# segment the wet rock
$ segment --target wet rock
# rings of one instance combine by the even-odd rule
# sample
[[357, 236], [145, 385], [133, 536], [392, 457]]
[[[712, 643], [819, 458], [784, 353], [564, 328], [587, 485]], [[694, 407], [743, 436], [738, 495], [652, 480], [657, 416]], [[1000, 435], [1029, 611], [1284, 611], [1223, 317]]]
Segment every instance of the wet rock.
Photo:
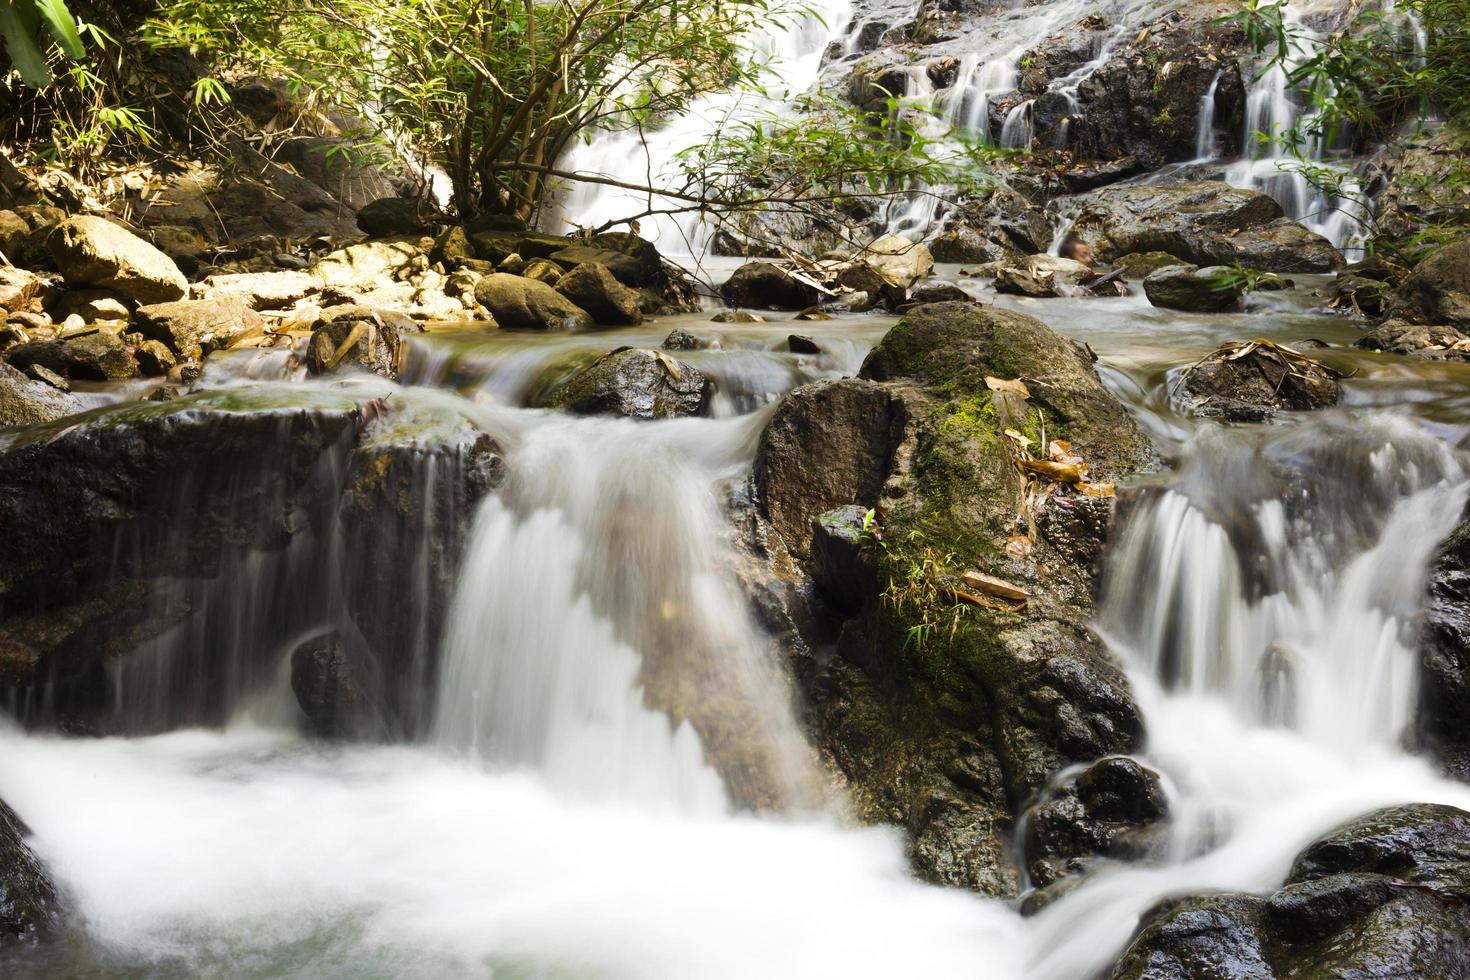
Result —
[[498, 324], [507, 329], [556, 331], [569, 330], [589, 330], [596, 326], [592, 316], [553, 288], [535, 280], [496, 272], [483, 278], [475, 287], [475, 300], [491, 312]]
[[991, 262], [1020, 263], [1026, 256], [1046, 251], [1052, 237], [1052, 228], [1044, 210], [1014, 191], [1000, 189], [987, 194], [961, 200], [945, 218], [941, 232], [930, 245], [934, 258], [940, 262], [977, 264]]
[[23, 370], [33, 365], [40, 365], [69, 379], [108, 381], [136, 377], [140, 370], [132, 353], [115, 333], [100, 330], [64, 339], [37, 341], [8, 349], [5, 353], [6, 361]]
[[1028, 256], [1019, 266], [1003, 266], [996, 271], [994, 284], [996, 292], [1033, 297], [1046, 297], [1072, 295], [1078, 290], [1080, 283], [1094, 275], [1089, 267], [1073, 260], [1044, 254]]
[[1341, 388], [1336, 379], [1339, 375], [1289, 351], [1283, 352], [1268, 345], [1230, 345], [1188, 370], [1178, 383], [1188, 400], [1187, 409], [1198, 416], [1236, 422], [1258, 422], [1268, 420], [1281, 410], [1314, 410], [1336, 405], [1341, 397]]
[[1453, 326], [1420, 324], [1398, 319], [1389, 319], [1375, 327], [1353, 345], [1363, 349], [1411, 356], [1428, 360], [1470, 360], [1470, 336]]
[[819, 517], [813, 523], [809, 567], [812, 580], [828, 599], [842, 610], [855, 613], [879, 588], [878, 571], [865, 552], [864, 546], [876, 529], [876, 514], [868, 508], [854, 504], [830, 510]]
[[1420, 636], [1420, 690], [1415, 729], [1419, 740], [1446, 770], [1462, 781], [1470, 782], [1470, 715], [1464, 708], [1470, 701], [1470, 522], [1461, 523], [1441, 547], [1430, 572], [1428, 601]]
[[137, 346], [134, 352], [141, 373], [148, 377], [165, 377], [177, 366], [177, 359], [164, 343], [154, 340], [146, 340]]
[[863, 262], [886, 280], [888, 284], [901, 289], [906, 289], [930, 275], [934, 266], [934, 259], [927, 246], [899, 235], [887, 235], [869, 244], [862, 252]]
[[1274, 272], [1328, 272], [1342, 266], [1341, 256], [1329, 242], [1284, 216], [1279, 204], [1263, 193], [1237, 189], [1217, 180], [1190, 183], [1109, 187], [1077, 198], [1080, 207], [1072, 232], [1090, 242], [1099, 258], [1108, 262], [1125, 254], [1162, 251], [1199, 266], [1234, 265]]
[[1052, 789], [1026, 814], [1024, 847], [1030, 879], [1038, 888], [1052, 885], [1068, 874], [1085, 870], [1096, 857], [1135, 859], [1145, 856], [1159, 845], [1163, 819], [1168, 815], [1168, 805], [1157, 774], [1126, 757], [1111, 757], [1100, 761]]
[[1190, 312], [1213, 313], [1237, 310], [1244, 293], [1244, 285], [1231, 276], [1231, 270], [1224, 267], [1201, 268], [1191, 265], [1171, 265], [1156, 270], [1145, 277], [1142, 284], [1150, 303], [1156, 307]]
[[711, 322], [718, 323], [751, 323], [766, 322], [766, 318], [758, 314], [742, 310], [723, 310], [710, 317]]
[[1376, 157], [1378, 192], [1373, 199], [1373, 225], [1378, 236], [1390, 239], [1407, 239], [1424, 231], [1470, 225], [1470, 203], [1461, 192], [1464, 161], [1470, 149], [1470, 140], [1455, 126], [1442, 126], [1429, 129], [1406, 139], [1393, 141]]
[[394, 196], [380, 198], [364, 205], [356, 213], [357, 223], [364, 233], [372, 237], [388, 237], [418, 235], [428, 230], [427, 224], [420, 214], [420, 201], [415, 198]]
[[805, 335], [793, 334], [787, 337], [787, 348], [789, 352], [799, 354], [821, 354], [821, 347], [811, 338]]
[[324, 374], [347, 365], [356, 365], [388, 378], [397, 378], [406, 336], [423, 332], [422, 328], [409, 318], [398, 315], [381, 313], [367, 319], [339, 319], [319, 325], [312, 333], [307, 347], [306, 364], [311, 374]]
[[661, 345], [661, 349], [681, 351], [707, 349], [711, 346], [711, 342], [680, 328], [676, 328], [667, 336]]
[[1255, 896], [1227, 895], [1175, 899], [1144, 918], [1146, 923], [1110, 976], [1116, 978], [1208, 976], [1227, 977], [1459, 977], [1470, 971], [1470, 920], [1464, 910], [1470, 886], [1470, 814], [1446, 805], [1412, 804], [1377, 810], [1324, 835], [1299, 854], [1284, 885], [1264, 900]]
[[184, 300], [138, 307], [131, 328], [148, 339], [162, 342], [183, 359], [196, 361], [212, 351], [227, 347], [242, 337], [264, 330], [266, 321], [260, 314], [238, 299]]
[[32, 380], [7, 363], [0, 362], [0, 429], [49, 422], [82, 411], [85, 406], [81, 401], [46, 384]]
[[45, 868], [26, 841], [28, 830], [16, 814], [4, 801], [0, 799], [0, 949], [45, 940], [61, 923], [61, 910], [55, 887]]
[[595, 262], [585, 262], [576, 266], [556, 283], [555, 289], [577, 306], [586, 311], [601, 325], [635, 325], [642, 322], [641, 299], [637, 292], [621, 284], [605, 265]]
[[288, 310], [301, 299], [319, 294], [325, 288], [322, 278], [303, 271], [282, 270], [266, 272], [223, 274], [208, 277], [195, 288], [199, 297], [205, 299], [223, 299], [236, 300], [256, 310]]
[[766, 262], [751, 262], [739, 267], [720, 288], [720, 293], [727, 303], [739, 307], [793, 310], [804, 309], [816, 303], [817, 293], [811, 287], [793, 278], [783, 269]]
[[159, 303], [181, 299], [188, 292], [188, 282], [172, 259], [152, 245], [117, 225], [100, 217], [81, 215], [63, 221], [51, 231], [47, 249], [69, 286], [103, 288], [140, 303]]
[[1143, 253], [1129, 253], [1113, 260], [1114, 267], [1123, 269], [1127, 277], [1140, 280], [1155, 271], [1169, 266], [1186, 265], [1177, 257], [1166, 252], [1152, 251]]
[[652, 350], [624, 347], [605, 355], [579, 371], [553, 395], [550, 404], [580, 414], [614, 414], [637, 419], [660, 419], [707, 414], [714, 384], [693, 366]]
[[372, 682], [361, 662], [362, 655], [353, 656], [340, 634], [334, 632], [309, 639], [297, 647], [291, 655], [291, 688], [315, 735], [326, 738], [362, 738], [377, 734], [383, 726], [379, 708], [372, 694]]
[[909, 290], [909, 301], [916, 305], [929, 303], [955, 301], [961, 302], [970, 300], [969, 296], [958, 286], [946, 280], [931, 279], [917, 284]]
[[1389, 305], [1390, 315], [1423, 323], [1444, 324], [1461, 328], [1470, 328], [1470, 240], [1444, 246], [1419, 263], [1399, 287]]

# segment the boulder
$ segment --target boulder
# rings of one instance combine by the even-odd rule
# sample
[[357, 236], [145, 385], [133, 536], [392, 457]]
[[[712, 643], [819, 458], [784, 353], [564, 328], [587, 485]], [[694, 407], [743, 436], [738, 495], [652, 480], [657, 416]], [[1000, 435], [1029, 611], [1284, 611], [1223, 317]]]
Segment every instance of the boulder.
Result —
[[556, 283], [554, 288], [574, 304], [589, 313], [600, 325], [635, 325], [642, 322], [641, 298], [638, 293], [619, 282], [605, 265], [595, 262], [586, 262], [576, 266]]
[[1409, 138], [1391, 140], [1375, 160], [1381, 187], [1372, 199], [1373, 225], [1377, 237], [1388, 239], [1410, 239], [1419, 233], [1470, 225], [1470, 203], [1462, 192], [1464, 159], [1470, 151], [1470, 138], [1456, 126], [1427, 127]]
[[1470, 701], [1470, 522], [1461, 523], [1441, 547], [1431, 568], [1427, 605], [1420, 633], [1420, 701], [1416, 719], [1416, 734], [1420, 742], [1445, 770], [1464, 782], [1470, 782], [1470, 715], [1464, 708]]
[[323, 278], [304, 271], [281, 270], [264, 272], [221, 274], [208, 277], [195, 288], [200, 298], [214, 300], [237, 300], [255, 310], [288, 310], [301, 299], [320, 293], [324, 287]]
[[1093, 276], [1092, 270], [1080, 262], [1046, 254], [1029, 255], [1019, 266], [1003, 266], [996, 271], [994, 285], [997, 292], [1039, 298], [1044, 297], [1073, 295], [1078, 291], [1081, 282]]
[[69, 379], [107, 381], [128, 379], [139, 375], [139, 365], [125, 343], [114, 333], [99, 330], [60, 339], [33, 342], [9, 348], [5, 353], [6, 361], [23, 371], [33, 366], [41, 366]]
[[561, 265], [574, 268], [587, 264], [596, 264], [607, 268], [618, 281], [628, 286], [636, 287], [644, 285], [647, 280], [648, 272], [643, 262], [636, 257], [616, 250], [592, 245], [574, 245], [552, 252], [548, 257]]
[[799, 310], [815, 304], [818, 295], [814, 289], [790, 276], [785, 270], [766, 262], [751, 262], [740, 266], [720, 288], [720, 293], [726, 302], [734, 306], [761, 309]]
[[693, 366], [665, 355], [660, 351], [623, 347], [601, 357], [572, 376], [551, 398], [550, 404], [580, 414], [612, 414], [639, 419], [660, 419], [708, 414], [714, 384]]
[[[904, 826], [916, 873], [928, 880], [1005, 896], [1017, 896], [1024, 879], [1011, 836], [1025, 804], [1041, 795], [1052, 774], [1066, 766], [1137, 749], [1143, 725], [1124, 678], [1088, 625], [1100, 551], [1113, 500], [1062, 487], [1029, 506], [1010, 428], [1036, 444], [1062, 438], [1087, 462], [1091, 481], [1113, 480], [1153, 461], [1153, 450], [1122, 404], [1101, 384], [1089, 354], [1033, 318], [966, 301], [916, 306], [873, 348], [856, 379], [817, 382], [792, 391], [776, 409], [759, 443], [752, 480], [759, 541], [770, 567], [795, 566], [815, 585], [778, 588], [773, 631], [797, 630], [808, 648], [831, 654], [796, 659], [817, 743], [843, 776], [857, 816]], [[1012, 598], [988, 598], [972, 590], [988, 588]]]
[[1098, 258], [1108, 262], [1130, 253], [1167, 252], [1186, 262], [1202, 266], [1237, 265], [1272, 272], [1329, 272], [1343, 265], [1340, 253], [1326, 240], [1283, 215], [1280, 205], [1264, 193], [1238, 189], [1217, 180], [1177, 184], [1113, 186], [1077, 197], [1078, 212], [1071, 231], [1091, 243]]
[[946, 280], [930, 279], [916, 284], [909, 290], [909, 301], [916, 305], [929, 303], [955, 301], [968, 301], [972, 298], [958, 286]]
[[1141, 253], [1131, 253], [1115, 258], [1112, 263], [1114, 267], [1123, 269], [1126, 276], [1135, 279], [1141, 279], [1159, 269], [1170, 266], [1187, 265], [1177, 257], [1161, 250]]
[[443, 230], [435, 239], [429, 254], [430, 262], [437, 264], [441, 264], [447, 268], [459, 267], [466, 259], [475, 259], [476, 255], [466, 230], [462, 226], [454, 225]]
[[80, 400], [49, 385], [29, 379], [20, 371], [4, 362], [0, 362], [0, 429], [44, 423], [80, 412], [87, 406]]
[[1336, 405], [1341, 397], [1339, 374], [1291, 350], [1257, 342], [1249, 344], [1228, 345], [1188, 369], [1177, 384], [1185, 396], [1187, 410], [1198, 416], [1234, 422], [1262, 422], [1283, 410], [1314, 410]]
[[6, 313], [27, 310], [36, 302], [44, 302], [54, 292], [50, 281], [30, 272], [11, 266], [2, 266], [0, 270], [0, 312]]
[[1053, 236], [1051, 225], [1044, 210], [1014, 191], [998, 188], [988, 193], [960, 200], [945, 218], [940, 232], [929, 244], [934, 259], [939, 262], [979, 264], [997, 262], [1014, 265], [1023, 261], [1026, 256], [1046, 251]]
[[4, 801], [0, 799], [0, 949], [44, 940], [61, 925], [62, 916], [55, 886], [43, 865], [27, 842], [28, 830], [18, 816]]
[[[300, 180], [319, 189], [341, 209], [350, 212], [367, 206], [375, 200], [392, 197], [397, 191], [395, 176], [379, 146], [343, 135], [296, 136], [281, 144], [275, 152], [276, 160], [299, 176]], [[371, 131], [373, 124], [361, 119], [344, 120], [343, 130]], [[299, 191], [292, 199], [307, 204], [314, 199]], [[299, 106], [289, 110], [293, 115], [302, 111]]]
[[428, 230], [428, 225], [421, 215], [420, 201], [416, 198], [394, 196], [377, 199], [366, 204], [356, 212], [357, 225], [370, 237], [383, 237], [406, 236], [421, 234]]
[[1110, 974], [1111, 980], [1204, 976], [1230, 979], [1290, 977], [1446, 977], [1470, 975], [1470, 919], [1464, 912], [1470, 889], [1470, 813], [1445, 805], [1411, 804], [1372, 812], [1320, 837], [1298, 855], [1284, 885], [1268, 897], [1232, 894], [1172, 899], [1145, 915], [1142, 927]]
[[499, 325], [506, 329], [559, 331], [566, 330], [589, 330], [596, 326], [592, 316], [550, 286], [532, 279], [500, 273], [485, 276], [475, 287], [475, 300], [490, 311]]
[[1232, 270], [1224, 267], [1202, 268], [1182, 264], [1162, 267], [1148, 274], [1143, 281], [1143, 289], [1151, 304], [1161, 308], [1191, 312], [1212, 313], [1238, 310], [1245, 286], [1231, 275]]
[[1354, 346], [1368, 350], [1405, 355], [1428, 360], [1470, 360], [1470, 335], [1453, 326], [1419, 324], [1400, 319], [1389, 319], [1378, 325], [1356, 342]]
[[1436, 251], [1418, 264], [1398, 289], [1389, 304], [1389, 313], [1398, 318], [1432, 324], [1441, 324], [1470, 329], [1470, 239], [1448, 245]]
[[660, 346], [664, 350], [673, 350], [682, 351], [706, 349], [711, 346], [711, 342], [680, 328], [675, 328], [665, 339]]
[[3, 254], [13, 262], [20, 250], [24, 248], [32, 232], [31, 225], [19, 214], [12, 210], [0, 210], [0, 254]]
[[148, 240], [173, 261], [186, 276], [194, 276], [208, 257], [208, 245], [194, 229], [179, 225], [166, 224], [153, 226], [147, 229]]
[[326, 285], [348, 289], [371, 289], [387, 284], [412, 271], [421, 263], [424, 268], [428, 263], [426, 252], [433, 244], [417, 238], [362, 242], [330, 253], [319, 260], [309, 271]]
[[197, 361], [215, 350], [227, 347], [242, 337], [264, 330], [266, 320], [238, 298], [202, 300], [184, 300], [138, 307], [131, 328], [148, 339], [162, 342], [183, 359]]
[[78, 289], [60, 292], [49, 303], [49, 311], [56, 322], [63, 322], [71, 316], [78, 316], [87, 324], [102, 322], [116, 323], [129, 321], [132, 314], [127, 303], [108, 291], [96, 289]]
[[383, 724], [381, 709], [373, 695], [373, 683], [362, 662], [365, 658], [360, 654], [354, 656], [340, 633], [332, 632], [305, 640], [291, 654], [290, 678], [292, 690], [314, 733], [322, 738], [364, 738], [380, 734]]
[[154, 340], [146, 340], [137, 346], [134, 352], [141, 373], [147, 377], [163, 377], [168, 375], [178, 363], [174, 353], [162, 342]]
[[812, 355], [821, 353], [821, 348], [813, 338], [804, 335], [792, 334], [787, 337], [787, 348], [789, 352], [797, 354], [807, 354]]
[[53, 229], [48, 240], [48, 250], [57, 267], [69, 286], [103, 288], [140, 303], [150, 304], [179, 300], [187, 294], [189, 284], [173, 260], [155, 247], [116, 224], [97, 216], [81, 215], [63, 221]]
[[399, 314], [379, 313], [366, 319], [342, 318], [323, 323], [313, 330], [307, 347], [306, 365], [311, 374], [324, 374], [347, 365], [357, 365], [389, 379], [398, 376], [405, 336], [422, 332], [422, 328], [411, 319]]
[[526, 263], [520, 274], [524, 277], [552, 286], [556, 286], [565, 273], [564, 269], [555, 262], [548, 259], [532, 259]]
[[906, 289], [929, 276], [934, 269], [934, 259], [927, 246], [899, 235], [888, 235], [871, 242], [862, 252], [863, 262], [878, 273], [891, 285], [901, 289]]

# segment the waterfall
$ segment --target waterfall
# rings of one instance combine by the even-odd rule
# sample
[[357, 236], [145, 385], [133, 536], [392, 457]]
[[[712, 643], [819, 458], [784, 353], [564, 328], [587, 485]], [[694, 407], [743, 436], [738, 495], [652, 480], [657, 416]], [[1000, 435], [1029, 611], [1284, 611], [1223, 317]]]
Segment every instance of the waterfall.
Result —
[[1217, 72], [1200, 101], [1196, 140], [1196, 159], [1203, 162], [1215, 159], [1218, 155], [1218, 140], [1215, 132], [1216, 98], [1217, 91], [1222, 72]]
[[568, 793], [675, 805], [699, 811], [722, 812], [727, 802], [717, 769], [741, 804], [786, 807], [811, 802], [815, 778], [780, 665], [770, 660], [770, 642], [757, 631], [732, 580], [734, 563], [715, 493], [717, 480], [743, 470], [768, 411], [726, 421], [691, 420], [650, 426], [627, 421], [547, 418], [522, 426], [507, 487], [485, 504], [477, 520], [448, 629], [434, 735], [445, 746], [469, 750], [492, 765], [531, 768]]
[[[769, 74], [769, 87], [760, 91], [739, 89], [697, 97], [685, 112], [644, 133], [636, 129], [617, 126], [596, 132], [588, 142], [575, 144], [557, 163], [560, 170], [604, 177], [635, 185], [678, 186], [683, 182], [677, 156], [685, 150], [707, 142], [722, 129], [764, 117], [814, 87], [828, 45], [846, 31], [851, 11], [851, 0], [820, 0], [793, 23], [779, 23], [746, 39], [750, 49]], [[564, 231], [567, 226], [591, 227], [637, 218], [641, 237], [655, 243], [664, 254], [700, 256], [706, 252], [713, 230], [696, 211], [644, 215], [646, 211], [682, 207], [682, 201], [601, 184], [583, 182], [567, 187], [550, 218], [542, 220], [549, 230]]]

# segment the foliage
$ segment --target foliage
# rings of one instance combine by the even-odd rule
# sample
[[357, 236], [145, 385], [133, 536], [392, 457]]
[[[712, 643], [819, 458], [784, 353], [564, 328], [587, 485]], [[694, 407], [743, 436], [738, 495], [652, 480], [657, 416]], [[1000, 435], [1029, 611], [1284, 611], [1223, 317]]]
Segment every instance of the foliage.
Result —
[[1235, 292], [1244, 295], [1265, 288], [1282, 289], [1285, 281], [1277, 274], [1248, 268], [1237, 265], [1222, 267], [1221, 271], [1211, 276], [1208, 282], [1211, 290], [1218, 292]]
[[85, 57], [80, 28], [64, 0], [8, 0], [0, 5], [0, 36], [13, 66], [25, 84], [39, 89], [52, 81], [52, 74], [48, 61], [47, 36], [65, 58], [79, 60]]

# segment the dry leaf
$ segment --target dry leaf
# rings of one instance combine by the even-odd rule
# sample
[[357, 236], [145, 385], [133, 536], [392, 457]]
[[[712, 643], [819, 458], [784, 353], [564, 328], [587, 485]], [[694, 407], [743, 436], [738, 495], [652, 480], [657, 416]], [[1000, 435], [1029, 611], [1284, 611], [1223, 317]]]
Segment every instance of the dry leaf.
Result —
[[967, 587], [984, 594], [1023, 603], [1029, 600], [1029, 593], [1026, 589], [996, 577], [973, 570], [968, 570], [962, 574], [962, 580]]
[[1082, 482], [1077, 485], [1078, 491], [1085, 496], [1104, 497], [1115, 497], [1115, 485], [1111, 483], [1090, 483]]
[[1032, 545], [1030, 538], [1024, 535], [1017, 534], [1010, 536], [1005, 545], [1005, 551], [1011, 558], [1020, 559], [1027, 557], [1031, 553]]
[[1033, 440], [1014, 429], [1009, 428], [1004, 430], [1004, 434], [1024, 448], [1028, 448], [1033, 444]]
[[986, 387], [993, 391], [1003, 391], [1015, 393], [1024, 399], [1029, 399], [1030, 395], [1029, 388], [1019, 379], [1007, 380], [989, 376], [985, 376]]
[[1033, 460], [1023, 459], [1016, 462], [1025, 471], [1038, 474], [1058, 483], [1076, 484], [1085, 480], [1087, 469], [1086, 464], [1080, 461], [1064, 463], [1050, 460]]

